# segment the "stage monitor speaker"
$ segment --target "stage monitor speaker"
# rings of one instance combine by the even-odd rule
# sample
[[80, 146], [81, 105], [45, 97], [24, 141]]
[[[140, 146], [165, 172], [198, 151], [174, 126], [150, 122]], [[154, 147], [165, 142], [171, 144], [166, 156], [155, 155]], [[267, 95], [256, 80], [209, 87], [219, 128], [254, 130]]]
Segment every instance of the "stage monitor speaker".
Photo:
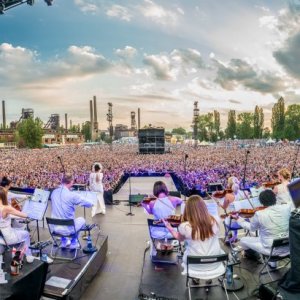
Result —
[[141, 202], [141, 200], [142, 202], [144, 198], [148, 196], [145, 194], [131, 194], [133, 195], [129, 195], [129, 202], [132, 204], [137, 204]]
[[110, 205], [114, 204], [113, 203], [113, 194], [112, 190], [107, 190], [109, 191], [104, 191], [104, 200], [105, 204]]
[[221, 183], [212, 183], [208, 184], [208, 188], [207, 191], [208, 193], [212, 193], [216, 191], [219, 191], [224, 189]]
[[179, 191], [169, 191], [169, 195], [172, 196], [176, 197], [181, 198], [181, 192]]

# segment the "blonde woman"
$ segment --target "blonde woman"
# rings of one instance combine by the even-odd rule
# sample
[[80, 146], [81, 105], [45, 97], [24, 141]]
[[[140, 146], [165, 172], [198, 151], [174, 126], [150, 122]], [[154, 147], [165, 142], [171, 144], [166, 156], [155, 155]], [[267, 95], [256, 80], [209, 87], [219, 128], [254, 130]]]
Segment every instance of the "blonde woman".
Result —
[[277, 204], [292, 204], [292, 200], [287, 186], [290, 182], [291, 178], [291, 174], [289, 170], [286, 168], [282, 168], [277, 173], [279, 181], [281, 182], [279, 185], [275, 186], [273, 190], [276, 196], [277, 202]]
[[90, 190], [97, 193], [97, 203], [92, 208], [92, 217], [93, 217], [97, 214], [104, 214], [106, 213], [106, 209], [103, 195], [104, 191], [103, 186], [103, 171], [102, 173], [103, 168], [101, 164], [97, 162], [95, 163], [94, 163], [92, 168], [92, 172], [89, 177]]

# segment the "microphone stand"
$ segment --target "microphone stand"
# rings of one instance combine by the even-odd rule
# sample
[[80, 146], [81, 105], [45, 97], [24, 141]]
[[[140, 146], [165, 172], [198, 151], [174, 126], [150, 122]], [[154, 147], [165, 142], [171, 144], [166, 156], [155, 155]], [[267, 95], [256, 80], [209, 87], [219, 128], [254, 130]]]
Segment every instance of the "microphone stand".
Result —
[[[189, 155], [185, 153], [184, 158], [184, 170], [185, 180], [186, 178], [187, 173], [186, 168], [186, 163], [188, 156]], [[184, 185], [184, 201], [186, 201], [186, 196], [187, 190], [186, 185]]]
[[61, 165], [63, 173], [63, 174], [67, 173], [65, 171], [64, 164], [63, 164], [61, 156], [58, 156], [58, 159]]
[[131, 173], [129, 173], [129, 213], [126, 214], [126, 216], [134, 216], [134, 214], [132, 212], [132, 202], [131, 187]]
[[297, 150], [295, 154], [295, 158], [292, 170], [292, 180], [295, 176], [295, 173], [296, 165], [298, 157], [300, 146], [300, 144], [297, 144]]
[[243, 177], [242, 183], [243, 185], [243, 189], [245, 189], [245, 184], [246, 170], [248, 158], [248, 156], [250, 152], [248, 149], [246, 152], [246, 156], [244, 168]]

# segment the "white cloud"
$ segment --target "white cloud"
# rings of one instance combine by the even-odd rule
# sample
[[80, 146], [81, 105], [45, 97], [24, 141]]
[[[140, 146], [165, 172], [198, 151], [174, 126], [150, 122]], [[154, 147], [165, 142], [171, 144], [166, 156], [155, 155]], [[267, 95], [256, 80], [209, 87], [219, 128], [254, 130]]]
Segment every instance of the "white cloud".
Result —
[[114, 4], [106, 11], [106, 15], [111, 17], [115, 17], [124, 21], [128, 21], [127, 22], [131, 21], [132, 17], [132, 16], [127, 8], [123, 6]]
[[88, 0], [74, 0], [75, 5], [77, 5], [80, 9], [82, 12], [87, 13], [92, 13], [92, 14], [97, 12], [99, 8], [98, 7], [97, 5]]
[[277, 28], [278, 24], [278, 20], [275, 16], [269, 15], [268, 16], [264, 16], [259, 19], [259, 23], [261, 27], [267, 27], [269, 29], [273, 30]]
[[[178, 20], [178, 16], [177, 12], [165, 9], [163, 6], [157, 4], [153, 1], [149, 0], [144, 0], [144, 5], [139, 6], [139, 9], [143, 16], [151, 20], [156, 23], [163, 25], [174, 25], [176, 24]], [[182, 14], [181, 12], [178, 13]]]
[[156, 78], [160, 80], [175, 80], [176, 78], [174, 72], [172, 72], [172, 65], [170, 60], [168, 56], [166, 55], [145, 55], [144, 59], [144, 63], [152, 68], [154, 72]]
[[129, 46], [125, 46], [125, 48], [123, 49], [116, 49], [115, 52], [119, 57], [126, 59], [130, 59], [134, 57], [137, 53], [137, 50], [133, 47]]

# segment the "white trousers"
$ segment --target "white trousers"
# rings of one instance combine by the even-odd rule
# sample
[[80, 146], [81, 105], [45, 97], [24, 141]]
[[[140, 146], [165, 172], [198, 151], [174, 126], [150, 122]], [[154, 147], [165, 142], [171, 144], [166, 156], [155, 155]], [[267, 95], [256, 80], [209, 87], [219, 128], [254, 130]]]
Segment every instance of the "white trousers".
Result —
[[104, 214], [106, 213], [106, 209], [103, 194], [103, 192], [97, 192], [97, 200], [96, 204], [92, 207], [92, 211], [91, 212], [93, 218], [96, 214], [102, 213]]
[[242, 237], [240, 240], [240, 245], [244, 250], [251, 249], [261, 254], [269, 255], [271, 249], [269, 248], [264, 247], [261, 242], [259, 237]]

